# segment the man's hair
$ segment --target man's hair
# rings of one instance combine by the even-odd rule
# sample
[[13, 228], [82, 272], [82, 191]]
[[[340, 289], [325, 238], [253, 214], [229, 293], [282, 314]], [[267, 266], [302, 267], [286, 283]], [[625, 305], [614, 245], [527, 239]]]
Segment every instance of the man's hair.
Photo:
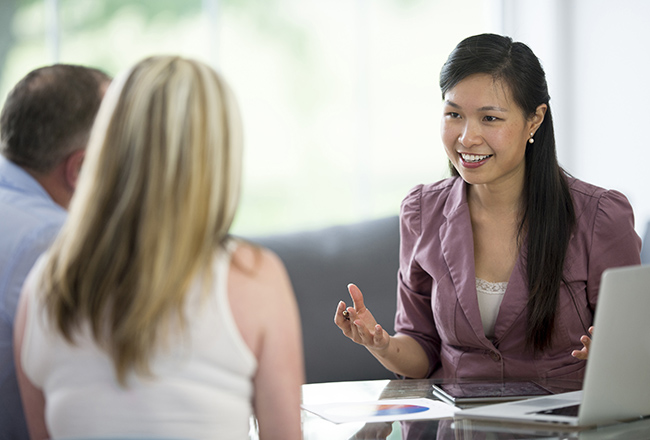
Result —
[[103, 94], [103, 86], [110, 82], [110, 76], [97, 69], [74, 65], [57, 64], [34, 70], [25, 76], [9, 93], [0, 117], [0, 152], [8, 159], [19, 166], [41, 173], [50, 171], [72, 152], [86, 147], [90, 131], [101, 102]]

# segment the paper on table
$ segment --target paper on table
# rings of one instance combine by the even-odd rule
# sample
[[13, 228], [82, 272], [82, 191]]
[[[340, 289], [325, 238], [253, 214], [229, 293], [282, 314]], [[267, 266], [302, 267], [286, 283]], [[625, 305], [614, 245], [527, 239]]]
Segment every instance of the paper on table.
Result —
[[304, 409], [334, 423], [357, 422], [385, 422], [407, 420], [452, 418], [458, 408], [446, 403], [425, 398], [405, 399], [380, 400], [361, 402], [343, 402], [319, 404], [302, 404]]

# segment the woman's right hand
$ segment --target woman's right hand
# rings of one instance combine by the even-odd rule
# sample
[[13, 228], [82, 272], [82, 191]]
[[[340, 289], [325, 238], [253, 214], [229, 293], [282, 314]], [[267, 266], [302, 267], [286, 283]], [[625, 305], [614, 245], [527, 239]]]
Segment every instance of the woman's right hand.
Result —
[[[353, 284], [348, 284], [348, 290], [353, 302], [353, 307], [347, 307], [344, 301], [340, 301], [337, 308], [334, 320], [335, 323], [347, 337], [373, 351], [382, 351], [388, 348], [390, 337], [376, 321], [372, 314], [365, 306], [363, 296], [359, 288]], [[348, 312], [346, 317], [344, 312]]]

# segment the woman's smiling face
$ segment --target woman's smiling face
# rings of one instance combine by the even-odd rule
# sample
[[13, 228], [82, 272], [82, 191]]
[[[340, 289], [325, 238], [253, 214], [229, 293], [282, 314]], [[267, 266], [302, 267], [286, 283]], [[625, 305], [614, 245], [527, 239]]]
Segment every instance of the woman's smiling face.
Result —
[[[464, 79], [446, 93], [444, 97], [441, 136], [448, 157], [462, 178], [470, 184], [496, 184], [508, 182], [522, 184], [525, 170], [525, 152], [531, 136], [543, 121], [546, 105], [539, 105], [536, 114], [529, 118], [525, 117], [521, 108], [515, 102], [507, 84], [486, 74], [475, 74]], [[529, 148], [535, 148], [533, 143]]]

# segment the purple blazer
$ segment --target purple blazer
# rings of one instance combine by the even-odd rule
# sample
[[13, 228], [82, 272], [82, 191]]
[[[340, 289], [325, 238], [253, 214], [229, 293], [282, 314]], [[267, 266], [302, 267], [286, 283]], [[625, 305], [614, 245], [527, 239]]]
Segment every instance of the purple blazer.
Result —
[[479, 311], [475, 281], [473, 238], [466, 194], [467, 184], [458, 176], [432, 184], [416, 186], [402, 202], [400, 228], [401, 237], [397, 311], [395, 321], [395, 332], [413, 337], [423, 348], [430, 361], [428, 377], [537, 378], [582, 379], [586, 363], [571, 356], [571, 351], [583, 347], [579, 340], [592, 323], [602, 271], [610, 267], [640, 264], [641, 240], [634, 230], [633, 211], [627, 199], [620, 192], [600, 188], [572, 178], [568, 178], [576, 214], [576, 227], [569, 244], [564, 271], [572, 291], [563, 284], [561, 288], [553, 338], [550, 348], [535, 357], [525, 342], [528, 291], [522, 254], [517, 259], [496, 320], [495, 337], [491, 340], [485, 336]]

